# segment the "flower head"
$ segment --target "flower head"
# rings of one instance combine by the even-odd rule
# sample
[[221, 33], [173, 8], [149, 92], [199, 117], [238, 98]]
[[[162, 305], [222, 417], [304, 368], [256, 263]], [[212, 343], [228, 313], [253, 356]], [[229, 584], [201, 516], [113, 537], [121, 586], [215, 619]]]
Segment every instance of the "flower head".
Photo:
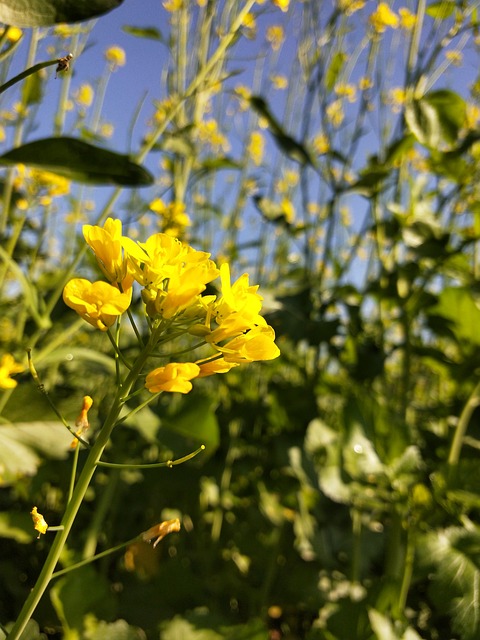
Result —
[[192, 363], [170, 363], [165, 366], [160, 367], [150, 372], [147, 376], [145, 386], [150, 392], [155, 393], [163, 391], [184, 393], [188, 393], [192, 388], [191, 380], [199, 375], [200, 371], [200, 367], [196, 364]]
[[0, 389], [11, 389], [17, 386], [18, 382], [10, 377], [10, 376], [23, 371], [24, 367], [19, 363], [15, 362], [14, 357], [10, 354], [4, 354], [0, 361]]
[[126, 56], [125, 52], [121, 47], [115, 46], [110, 46], [105, 52], [105, 58], [110, 64], [112, 70], [118, 67], [124, 66], [126, 62]]
[[387, 2], [382, 2], [377, 5], [377, 10], [370, 15], [370, 22], [374, 30], [378, 33], [383, 33], [387, 27], [397, 28], [399, 24], [399, 18], [390, 8]]
[[63, 292], [63, 297], [65, 304], [76, 311], [83, 319], [96, 328], [105, 331], [114, 324], [117, 318], [125, 312], [131, 303], [132, 289], [122, 292], [116, 287], [103, 281], [91, 282], [85, 279], [72, 279], [66, 285]]
[[223, 346], [215, 346], [222, 353], [226, 363], [240, 363], [275, 359], [280, 355], [280, 351], [274, 342], [275, 337], [275, 333], [272, 327], [268, 326], [257, 326], [246, 333], [238, 336], [228, 342]]
[[142, 539], [146, 542], [150, 542], [152, 539], [157, 538], [153, 544], [154, 549], [160, 541], [167, 535], [171, 533], [180, 531], [181, 526], [178, 518], [167, 520], [155, 525], [146, 531], [141, 534]]

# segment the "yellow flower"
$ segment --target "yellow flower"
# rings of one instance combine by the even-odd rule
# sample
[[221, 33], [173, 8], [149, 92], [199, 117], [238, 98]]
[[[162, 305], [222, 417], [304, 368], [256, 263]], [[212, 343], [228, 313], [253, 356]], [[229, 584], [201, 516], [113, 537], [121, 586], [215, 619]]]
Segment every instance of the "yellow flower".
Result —
[[270, 42], [271, 46], [274, 51], [278, 51], [282, 45], [285, 39], [285, 35], [284, 28], [280, 25], [272, 25], [267, 28], [266, 33], [266, 38], [268, 42]]
[[411, 12], [408, 8], [403, 7], [399, 9], [400, 23], [401, 28], [408, 31], [413, 29], [416, 23], [417, 19], [416, 15]]
[[11, 389], [17, 386], [18, 382], [13, 379], [10, 376], [23, 371], [24, 367], [19, 363], [15, 362], [14, 357], [10, 354], [4, 354], [0, 361], [0, 389]]
[[204, 143], [209, 145], [214, 151], [222, 151], [227, 152], [230, 147], [229, 143], [226, 137], [219, 131], [218, 124], [215, 119], [210, 119], [197, 124], [197, 135], [199, 140]]
[[170, 363], [165, 366], [160, 367], [150, 372], [146, 377], [146, 381], [145, 385], [148, 390], [153, 393], [157, 393], [163, 391], [184, 393], [188, 393], [192, 388], [192, 383], [189, 381], [199, 376], [200, 368], [197, 364], [191, 363]]
[[345, 116], [341, 99], [337, 99], [328, 105], [326, 109], [326, 114], [332, 125], [336, 128], [340, 127], [343, 121]]
[[171, 533], [180, 531], [181, 526], [178, 518], [167, 520], [155, 525], [146, 531], [141, 534], [142, 538], [145, 542], [149, 542], [156, 537], [153, 547], [155, 548], [160, 541], [167, 535]]
[[290, 0], [272, 0], [273, 5], [281, 9], [282, 12], [287, 12], [289, 7]]
[[126, 61], [126, 56], [125, 52], [121, 47], [115, 46], [110, 46], [105, 52], [105, 59], [109, 62], [113, 71], [117, 67], [125, 66]]
[[177, 201], [165, 204], [161, 198], [156, 198], [150, 203], [149, 208], [162, 217], [162, 232], [177, 237], [183, 233], [186, 227], [191, 225], [191, 221], [185, 210], [185, 205], [183, 202]]
[[323, 155], [327, 153], [330, 149], [330, 143], [328, 137], [324, 134], [318, 134], [313, 138], [312, 143], [312, 147], [315, 152], [319, 155]]
[[167, 12], [173, 13], [183, 8], [183, 0], [164, 0], [163, 5], [163, 6]]
[[360, 91], [365, 91], [371, 89], [374, 85], [372, 79], [368, 77], [364, 76], [359, 79], [358, 87], [359, 86]]
[[132, 292], [131, 287], [122, 293], [117, 287], [102, 281], [92, 283], [85, 279], [72, 279], [66, 285], [63, 292], [63, 299], [66, 305], [74, 310], [85, 320], [94, 327], [104, 331], [114, 324], [117, 318], [127, 310], [131, 302]]
[[399, 24], [399, 17], [393, 12], [391, 10], [389, 6], [386, 2], [382, 2], [377, 5], [377, 10], [371, 14], [369, 20], [374, 30], [378, 33], [383, 33], [387, 27], [397, 28]]
[[335, 93], [340, 97], [345, 97], [350, 103], [354, 103], [356, 100], [356, 88], [354, 85], [346, 83], [341, 83], [335, 86]]
[[275, 333], [272, 327], [268, 326], [257, 326], [246, 333], [238, 336], [229, 341], [226, 345], [215, 347], [222, 353], [224, 358], [227, 363], [241, 363], [254, 361], [275, 359], [280, 355], [280, 351], [274, 342], [275, 337]]
[[90, 107], [93, 101], [94, 95], [93, 87], [89, 84], [82, 84], [79, 88], [75, 93], [74, 96], [77, 103], [78, 104], [83, 107]]
[[7, 33], [7, 38], [10, 42], [14, 43], [19, 41], [23, 34], [22, 30], [17, 27], [13, 27], [11, 26], [6, 28], [8, 29]]
[[250, 157], [253, 162], [258, 167], [262, 162], [264, 154], [265, 140], [263, 135], [259, 132], [251, 132], [250, 138], [247, 150]]
[[108, 218], [105, 222], [103, 227], [88, 225], [83, 225], [83, 234], [86, 241], [93, 251], [100, 267], [107, 279], [111, 282], [121, 282], [125, 277], [127, 270], [127, 264], [122, 255], [122, 224], [120, 220], [116, 219]]
[[48, 528], [48, 525], [45, 520], [42, 514], [39, 514], [36, 506], [30, 511], [32, 517], [34, 525], [35, 530], [39, 532], [38, 539], [41, 534], [45, 534]]
[[288, 86], [288, 79], [283, 75], [272, 75], [270, 79], [275, 89], [279, 89], [282, 90], [287, 88]]
[[450, 61], [453, 65], [457, 66], [461, 66], [462, 61], [463, 59], [463, 55], [461, 51], [455, 50], [451, 50], [453, 51], [449, 51], [445, 52], [445, 58]]
[[223, 357], [219, 358], [212, 359], [208, 359], [197, 361], [196, 364], [198, 364], [200, 368], [199, 378], [214, 375], [218, 373], [225, 373], [234, 367], [238, 366], [238, 363], [230, 362], [226, 362]]

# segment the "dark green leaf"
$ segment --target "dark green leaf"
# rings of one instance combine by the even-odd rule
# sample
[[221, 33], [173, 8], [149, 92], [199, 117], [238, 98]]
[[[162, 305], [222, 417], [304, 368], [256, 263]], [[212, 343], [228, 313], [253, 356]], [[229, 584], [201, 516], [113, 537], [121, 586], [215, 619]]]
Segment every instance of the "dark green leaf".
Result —
[[121, 28], [125, 32], [136, 37], [145, 38], [157, 40], [164, 43], [164, 39], [162, 35], [159, 30], [153, 27], [138, 27], [126, 25]]
[[9, 151], [0, 157], [0, 164], [11, 165], [19, 163], [45, 170], [80, 182], [101, 185], [114, 185], [137, 187], [150, 185], [153, 181], [153, 177], [146, 169], [130, 160], [128, 156], [97, 147], [77, 139], [65, 137], [48, 138], [35, 141]]
[[216, 449], [219, 443], [219, 428], [216, 416], [214, 410], [214, 405], [211, 399], [196, 392], [192, 392], [185, 398], [180, 410], [173, 415], [169, 415], [165, 420], [162, 420], [162, 424], [178, 434], [193, 439], [206, 446], [209, 454]]
[[28, 0], [28, 2], [19, 2], [19, 0], [0, 0], [0, 22], [13, 26], [22, 27], [31, 27], [48, 26], [60, 23], [69, 23], [89, 20], [97, 17], [118, 7], [124, 0]]

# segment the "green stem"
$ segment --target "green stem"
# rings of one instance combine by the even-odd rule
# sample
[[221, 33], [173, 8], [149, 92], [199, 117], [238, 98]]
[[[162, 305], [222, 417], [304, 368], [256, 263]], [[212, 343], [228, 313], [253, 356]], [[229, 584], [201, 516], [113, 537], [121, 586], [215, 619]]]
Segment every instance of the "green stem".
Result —
[[361, 548], [361, 540], [362, 528], [361, 513], [358, 509], [354, 508], [352, 510], [352, 522], [353, 542], [351, 568], [351, 581], [354, 583], [359, 583], [360, 579], [360, 570]]
[[36, 73], [44, 68], [58, 64], [58, 60], [57, 59], [38, 63], [30, 67], [8, 81], [4, 84], [0, 86], [0, 94], [32, 74]]
[[448, 458], [449, 474], [449, 481], [452, 481], [456, 472], [465, 435], [473, 413], [476, 407], [480, 405], [480, 381], [474, 389], [467, 401], [459, 418], [450, 450]]
[[395, 618], [400, 619], [405, 616], [404, 615], [407, 599], [413, 573], [413, 569], [415, 556], [415, 550], [414, 537], [409, 530], [406, 535], [408, 536], [404, 563], [402, 580]]
[[119, 385], [116, 395], [104, 424], [97, 438], [90, 451], [71, 498], [67, 506], [61, 524], [64, 528], [58, 532], [36, 583], [26, 600], [22, 609], [9, 635], [7, 640], [19, 640], [26, 626], [48, 586], [60, 557], [78, 512], [81, 506], [95, 471], [116, 424], [123, 405], [123, 397], [128, 394], [136, 381], [153, 346], [156, 335], [152, 334], [151, 339], [138, 358], [132, 370], [127, 376], [123, 385]]

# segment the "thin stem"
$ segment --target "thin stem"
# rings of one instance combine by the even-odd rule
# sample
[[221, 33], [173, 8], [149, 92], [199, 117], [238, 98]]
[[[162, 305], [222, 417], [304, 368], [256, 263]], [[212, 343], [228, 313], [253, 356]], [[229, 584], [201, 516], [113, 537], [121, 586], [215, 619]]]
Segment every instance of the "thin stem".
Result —
[[480, 381], [474, 389], [467, 401], [463, 409], [458, 421], [448, 457], [449, 475], [449, 480], [452, 481], [456, 472], [465, 435], [473, 413], [476, 407], [480, 406]]
[[136, 464], [122, 463], [111, 463], [100, 461], [98, 462], [98, 466], [107, 468], [118, 469], [149, 469], [165, 467], [170, 468], [184, 463], [198, 455], [198, 454], [206, 449], [205, 445], [202, 445], [193, 452], [175, 460], [169, 460], [157, 463]]

